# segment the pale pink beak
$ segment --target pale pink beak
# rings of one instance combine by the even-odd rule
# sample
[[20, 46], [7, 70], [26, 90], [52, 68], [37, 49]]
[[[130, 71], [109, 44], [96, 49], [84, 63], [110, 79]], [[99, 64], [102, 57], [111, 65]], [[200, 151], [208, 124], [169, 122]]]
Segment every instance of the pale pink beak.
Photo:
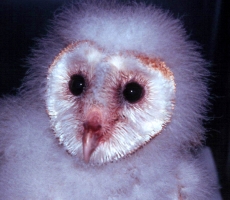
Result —
[[85, 162], [88, 163], [92, 154], [98, 146], [101, 138], [103, 137], [101, 129], [102, 128], [101, 123], [101, 118], [97, 116], [93, 115], [95, 116], [91, 116], [89, 121], [85, 122], [83, 126], [84, 126], [84, 131], [82, 139], [83, 145], [83, 157]]

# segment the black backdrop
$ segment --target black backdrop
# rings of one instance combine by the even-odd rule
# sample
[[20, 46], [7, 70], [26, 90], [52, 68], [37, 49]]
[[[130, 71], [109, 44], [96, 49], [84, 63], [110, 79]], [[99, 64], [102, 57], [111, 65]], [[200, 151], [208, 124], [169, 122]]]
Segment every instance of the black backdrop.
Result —
[[[229, 20], [230, 20], [229, 10], [224, 0], [193, 0], [187, 1], [173, 0], [146, 0], [145, 2], [149, 3], [153, 2], [155, 5], [168, 10], [176, 17], [180, 17], [183, 22], [188, 33], [191, 39], [196, 41], [201, 45], [204, 58], [212, 63], [211, 69], [212, 75], [212, 80], [210, 84], [211, 91], [212, 105], [209, 114], [211, 121], [206, 125], [207, 129], [207, 145], [211, 147], [216, 163], [222, 189], [222, 194], [225, 199], [230, 199], [230, 187], [228, 182], [230, 182], [230, 107], [228, 103], [230, 99], [230, 61], [226, 58], [230, 58], [229, 48], [230, 30]], [[54, 12], [62, 5], [72, 0], [1, 0], [0, 3], [0, 95], [11, 94], [15, 94], [26, 71], [24, 67], [26, 57], [35, 43], [34, 40], [36, 37], [40, 37], [46, 33], [47, 23], [52, 17]]]

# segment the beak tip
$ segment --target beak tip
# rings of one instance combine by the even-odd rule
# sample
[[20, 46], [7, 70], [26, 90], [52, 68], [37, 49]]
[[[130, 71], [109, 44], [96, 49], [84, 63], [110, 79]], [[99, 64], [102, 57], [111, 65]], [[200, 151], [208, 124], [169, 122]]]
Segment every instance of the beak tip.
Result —
[[83, 148], [83, 159], [86, 164], [88, 164], [91, 156], [91, 152], [87, 151], [88, 150], [84, 145]]
[[84, 156], [84, 161], [87, 165], [89, 162], [89, 158], [85, 158]]

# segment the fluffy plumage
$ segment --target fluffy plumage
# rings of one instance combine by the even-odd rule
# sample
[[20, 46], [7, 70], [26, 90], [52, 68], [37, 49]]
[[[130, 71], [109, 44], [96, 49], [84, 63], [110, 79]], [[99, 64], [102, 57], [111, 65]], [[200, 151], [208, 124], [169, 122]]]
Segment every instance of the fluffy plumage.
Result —
[[[30, 69], [18, 96], [1, 98], [0, 123], [0, 150], [1, 160], [0, 183], [0, 195], [2, 199], [145, 199], [216, 199], [220, 199], [214, 165], [209, 150], [200, 146], [205, 134], [202, 122], [205, 116], [208, 94], [206, 84], [207, 71], [204, 62], [193, 43], [188, 40], [179, 21], [151, 6], [135, 4], [131, 5], [122, 5], [100, 1], [97, 5], [91, 2], [80, 4], [67, 9], [55, 17], [52, 29], [45, 38], [41, 39], [37, 48], [33, 51], [33, 55], [28, 61]], [[124, 90], [131, 81], [140, 84], [144, 91], [138, 102], [130, 103], [124, 99]], [[75, 74], [83, 76], [86, 83], [82, 95], [72, 95], [69, 85], [71, 78]], [[95, 147], [85, 145], [88, 139]], [[99, 133], [99, 139], [90, 139]]]

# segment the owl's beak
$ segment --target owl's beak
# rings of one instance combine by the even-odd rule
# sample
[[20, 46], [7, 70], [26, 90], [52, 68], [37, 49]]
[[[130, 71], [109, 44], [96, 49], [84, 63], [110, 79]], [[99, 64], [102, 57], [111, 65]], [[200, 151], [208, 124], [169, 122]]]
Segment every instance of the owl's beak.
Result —
[[101, 125], [100, 120], [93, 118], [94, 119], [89, 121], [85, 123], [84, 124], [84, 131], [82, 139], [83, 145], [83, 157], [85, 162], [88, 163], [93, 152], [94, 152], [98, 145], [100, 140], [102, 137]]

